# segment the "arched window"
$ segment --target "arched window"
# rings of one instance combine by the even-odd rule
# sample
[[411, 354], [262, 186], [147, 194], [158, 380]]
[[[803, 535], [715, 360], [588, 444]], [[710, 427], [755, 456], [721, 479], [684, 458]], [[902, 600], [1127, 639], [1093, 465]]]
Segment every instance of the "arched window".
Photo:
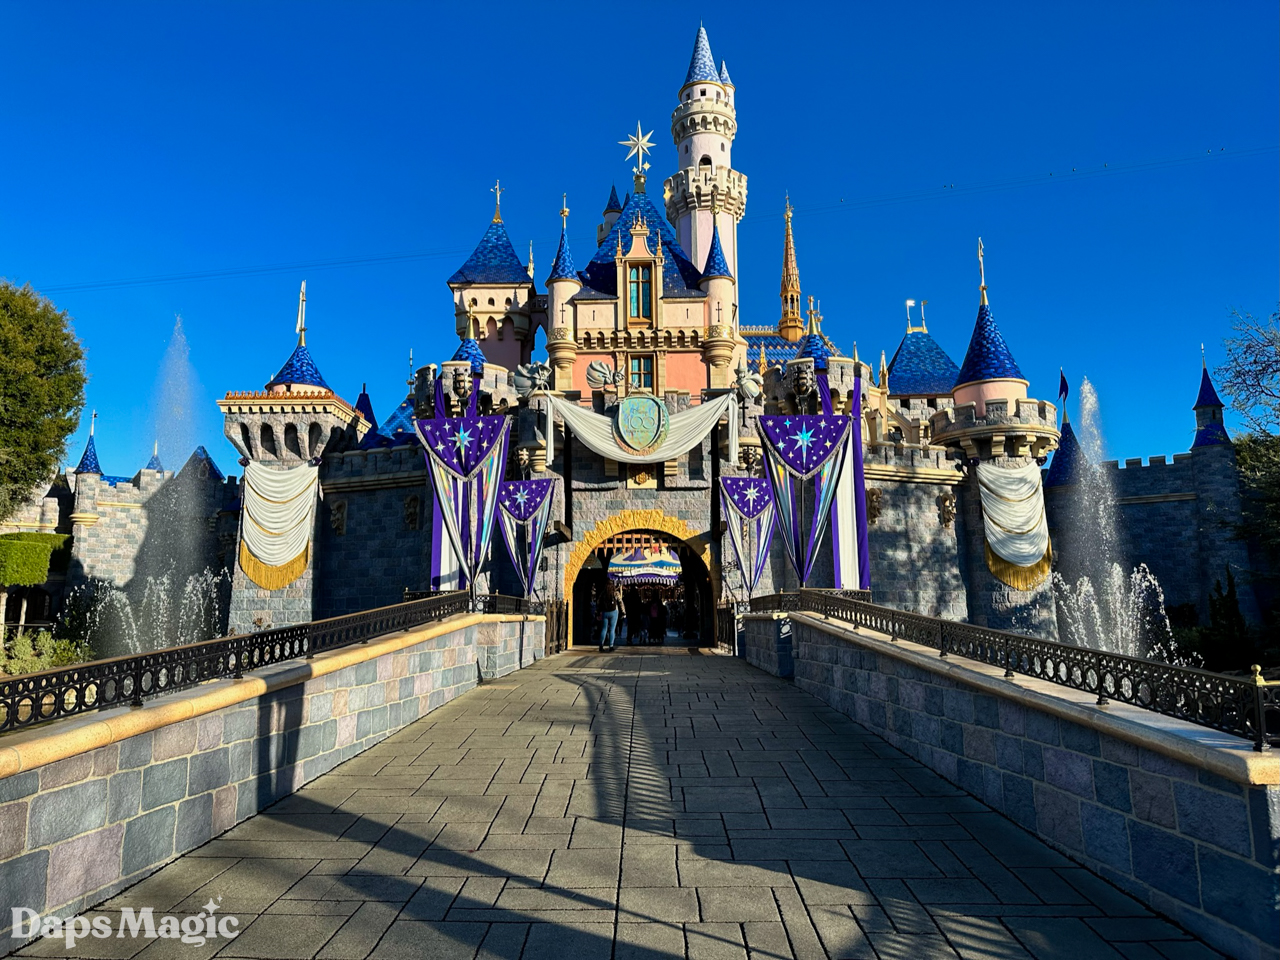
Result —
[[712, 164], [711, 158], [707, 155], [703, 155], [699, 162], [699, 167], [710, 167]]
[[647, 266], [638, 267], [634, 266], [629, 269], [629, 289], [630, 315], [635, 318], [652, 319], [651, 268]]

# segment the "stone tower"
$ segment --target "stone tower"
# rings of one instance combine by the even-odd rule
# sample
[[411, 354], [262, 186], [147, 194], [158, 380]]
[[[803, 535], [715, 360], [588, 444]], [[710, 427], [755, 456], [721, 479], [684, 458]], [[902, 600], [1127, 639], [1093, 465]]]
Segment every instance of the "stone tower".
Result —
[[[298, 345], [282, 368], [261, 391], [233, 391], [217, 402], [224, 416], [224, 434], [244, 459], [284, 470], [309, 461], [355, 448], [372, 427], [359, 412], [338, 396], [324, 380], [305, 343], [305, 283], [299, 296]], [[268, 590], [251, 581], [237, 560], [234, 569], [228, 629], [232, 633], [248, 632], [266, 625], [281, 626], [315, 619], [312, 590], [315, 554], [302, 575], [282, 589]], [[318, 506], [314, 515], [318, 524], [323, 508]]]
[[667, 219], [675, 226], [678, 241], [695, 265], [705, 264], [711, 248], [714, 227], [718, 227], [724, 257], [733, 276], [738, 275], [736, 227], [744, 213], [747, 193], [746, 176], [732, 168], [732, 146], [736, 133], [735, 90], [724, 62], [717, 71], [705, 29], [699, 28], [687, 77], [679, 92], [679, 103], [672, 116], [671, 130], [678, 156], [676, 173], [664, 182]]
[[790, 204], [788, 195], [786, 200], [785, 219], [784, 258], [782, 273], [780, 295], [781, 301], [781, 314], [778, 326], [778, 333], [786, 342], [795, 342], [800, 339], [805, 329], [801, 314], [801, 289], [793, 234], [792, 221], [793, 209]]

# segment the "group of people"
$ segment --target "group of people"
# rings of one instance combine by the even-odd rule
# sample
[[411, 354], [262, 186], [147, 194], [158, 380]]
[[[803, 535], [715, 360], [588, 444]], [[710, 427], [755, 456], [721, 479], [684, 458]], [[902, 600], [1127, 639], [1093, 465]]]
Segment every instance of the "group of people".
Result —
[[627, 644], [664, 642], [669, 622], [679, 622], [680, 610], [669, 610], [669, 604], [677, 608], [682, 604], [677, 600], [664, 602], [659, 589], [640, 590], [634, 587], [621, 592], [613, 581], [607, 581], [597, 589], [593, 605], [597, 625], [600, 651], [613, 649], [622, 632], [620, 624], [625, 626]]

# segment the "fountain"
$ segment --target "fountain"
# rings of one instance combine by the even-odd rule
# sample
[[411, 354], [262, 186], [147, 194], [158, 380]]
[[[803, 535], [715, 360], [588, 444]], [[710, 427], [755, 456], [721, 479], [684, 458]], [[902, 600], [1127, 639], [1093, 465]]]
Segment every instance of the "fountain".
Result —
[[1120, 517], [1111, 469], [1101, 466], [1105, 453], [1097, 391], [1086, 377], [1081, 383], [1079, 416], [1074, 426], [1081, 459], [1076, 468], [1075, 488], [1061, 530], [1063, 544], [1052, 580], [1057, 607], [1060, 639], [1078, 646], [1129, 656], [1159, 659], [1177, 665], [1201, 666], [1200, 658], [1177, 648], [1165, 608], [1163, 589], [1144, 562], [1132, 567]]

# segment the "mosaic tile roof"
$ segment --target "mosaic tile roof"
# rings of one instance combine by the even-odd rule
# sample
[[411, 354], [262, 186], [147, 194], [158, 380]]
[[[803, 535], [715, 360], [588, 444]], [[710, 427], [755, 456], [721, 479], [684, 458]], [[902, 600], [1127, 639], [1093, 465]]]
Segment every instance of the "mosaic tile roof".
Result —
[[905, 335], [888, 366], [890, 396], [933, 396], [950, 394], [959, 373], [959, 368], [927, 331], [914, 329]]
[[705, 294], [698, 288], [702, 274], [681, 248], [669, 223], [643, 192], [629, 197], [613, 226], [584, 270], [580, 271], [579, 278], [589, 288], [612, 297], [617, 297], [615, 256], [619, 235], [627, 236], [638, 217], [643, 218], [651, 232], [651, 241], [655, 230], [662, 244], [665, 259], [663, 275], [663, 297], [705, 298]]
[[1217, 393], [1206, 367], [1202, 367], [1202, 376], [1198, 396], [1192, 409], [1203, 407], [1216, 407], [1220, 408], [1224, 406]]
[[798, 342], [795, 359], [813, 359], [815, 370], [823, 370], [827, 368], [827, 362], [830, 357], [839, 355], [839, 352], [825, 335], [820, 332], [813, 332], [805, 334]]
[[[775, 332], [765, 333], [753, 333], [746, 330], [740, 330], [748, 345], [747, 354], [748, 366], [754, 370], [758, 359], [761, 346], [764, 346], [766, 363], [769, 367], [784, 366], [789, 361], [797, 358], [805, 338], [794, 342], [787, 341]], [[838, 348], [823, 334], [816, 334], [821, 340], [826, 351], [821, 367], [815, 361], [815, 368], [826, 368], [825, 358], [842, 355]]]
[[733, 86], [727, 67], [727, 63], [722, 60], [719, 78], [720, 83], [726, 86]]
[[713, 235], [705, 266], [702, 273], [702, 278], [721, 277], [732, 279], [732, 275], [723, 251], [718, 230], [718, 224], [713, 224]]
[[1012, 355], [993, 318], [988, 304], [982, 303], [979, 309], [972, 336], [960, 371], [955, 380], [954, 386], [985, 380], [1002, 379], [1025, 379]]
[[705, 29], [701, 25], [698, 30], [685, 84], [706, 81], [719, 82], [719, 75], [716, 69]]
[[616, 189], [616, 185], [611, 185], [610, 195], [603, 213], [607, 214], [613, 212], [621, 212], [623, 206], [617, 196]]
[[410, 442], [414, 439], [413, 421], [414, 417], [414, 404], [413, 395], [408, 395], [377, 429], [369, 432], [360, 445], [360, 449], [384, 448], [401, 445]]
[[81, 458], [76, 468], [76, 473], [92, 473], [101, 475], [102, 471], [98, 458], [94, 437], [91, 433]]
[[202, 445], [196, 447], [191, 457], [188, 462], [206, 463], [209, 469], [209, 475], [219, 481], [225, 480], [225, 476], [204, 446]]
[[147, 462], [143, 469], [160, 472], [163, 472], [163, 465], [156, 451]]
[[299, 344], [292, 353], [289, 359], [272, 380], [266, 384], [265, 389], [284, 384], [303, 385], [312, 386], [327, 390], [331, 389], [323, 378], [305, 345]]
[[460, 342], [459, 346], [450, 361], [470, 361], [472, 373], [482, 373], [486, 359], [478, 342], [473, 338], [466, 338]]
[[[568, 244], [566, 229], [562, 225], [562, 233], [551, 271], [545, 282], [549, 283], [556, 280], [569, 279], [577, 280], [577, 276], [572, 257]], [[612, 196], [612, 200], [616, 203], [616, 191]]]
[[483, 283], [502, 283], [527, 284], [530, 280], [526, 266], [516, 253], [503, 223], [495, 221], [489, 225], [480, 241], [466, 261], [448, 280], [448, 284]]
[[1082, 468], [1089, 466], [1069, 421], [1064, 421], [1062, 428], [1057, 450], [1053, 452], [1044, 485], [1050, 487], [1071, 484], [1079, 479], [1078, 475]]
[[1223, 425], [1219, 423], [1209, 423], [1197, 429], [1195, 438], [1192, 445], [1192, 449], [1209, 446], [1229, 444], [1231, 441]]

